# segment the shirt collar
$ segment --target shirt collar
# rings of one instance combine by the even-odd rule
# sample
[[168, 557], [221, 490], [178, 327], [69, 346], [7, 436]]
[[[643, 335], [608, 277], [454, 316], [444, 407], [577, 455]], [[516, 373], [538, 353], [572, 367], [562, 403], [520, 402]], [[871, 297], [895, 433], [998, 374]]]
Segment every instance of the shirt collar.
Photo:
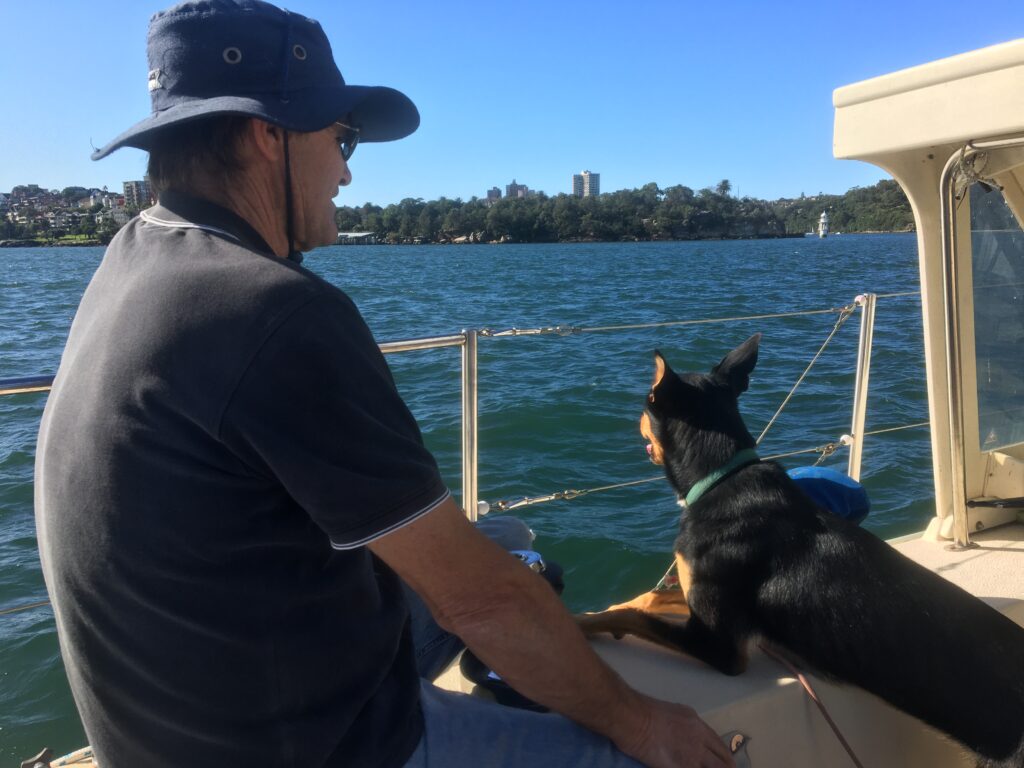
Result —
[[[165, 220], [178, 221], [217, 230], [235, 239], [242, 245], [250, 249], [277, 258], [273, 250], [250, 223], [234, 212], [216, 203], [175, 190], [166, 190], [160, 194], [158, 204], [148, 211], [150, 215]], [[288, 258], [297, 263], [301, 263], [302, 255], [297, 252], [292, 254]]]

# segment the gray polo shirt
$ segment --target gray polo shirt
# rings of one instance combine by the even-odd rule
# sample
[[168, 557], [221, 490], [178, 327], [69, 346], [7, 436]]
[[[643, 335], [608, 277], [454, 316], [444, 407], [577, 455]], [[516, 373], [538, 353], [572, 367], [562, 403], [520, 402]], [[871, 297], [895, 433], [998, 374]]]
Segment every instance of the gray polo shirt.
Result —
[[363, 545], [428, 512], [449, 495], [368, 329], [349, 297], [293, 261], [277, 258], [250, 225], [227, 210], [178, 194], [168, 194], [115, 237], [82, 300], [42, 419], [36, 466], [36, 515], [41, 556], [69, 680], [90, 741], [103, 768], [231, 766], [402, 766], [423, 730], [406, 609], [397, 577]]

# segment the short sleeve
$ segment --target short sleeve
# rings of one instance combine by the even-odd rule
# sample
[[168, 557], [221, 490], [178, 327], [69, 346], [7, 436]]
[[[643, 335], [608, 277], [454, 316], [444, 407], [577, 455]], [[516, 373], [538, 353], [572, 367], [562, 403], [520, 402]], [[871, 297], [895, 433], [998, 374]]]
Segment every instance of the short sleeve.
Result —
[[287, 318], [270, 335], [243, 374], [222, 416], [219, 436], [246, 464], [276, 480], [327, 534], [334, 549], [349, 549], [362, 546], [429, 512], [449, 496], [433, 457], [425, 447], [416, 421], [398, 393], [384, 358], [356, 307], [341, 292], [321, 294]]

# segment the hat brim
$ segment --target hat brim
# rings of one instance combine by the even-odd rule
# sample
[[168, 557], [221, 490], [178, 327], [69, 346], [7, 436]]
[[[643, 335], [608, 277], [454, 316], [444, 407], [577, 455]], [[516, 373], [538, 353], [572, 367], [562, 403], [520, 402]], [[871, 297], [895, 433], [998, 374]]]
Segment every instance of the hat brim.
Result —
[[418, 110], [410, 99], [398, 90], [382, 86], [347, 86], [310, 89], [292, 93], [287, 103], [276, 99], [272, 106], [263, 98], [240, 96], [223, 96], [186, 102], [156, 113], [136, 124], [91, 155], [91, 160], [99, 160], [125, 145], [148, 151], [155, 136], [170, 126], [217, 115], [234, 115], [251, 116], [293, 131], [308, 132], [320, 130], [347, 116], [360, 127], [360, 142], [384, 142], [404, 138], [417, 130], [420, 120]]

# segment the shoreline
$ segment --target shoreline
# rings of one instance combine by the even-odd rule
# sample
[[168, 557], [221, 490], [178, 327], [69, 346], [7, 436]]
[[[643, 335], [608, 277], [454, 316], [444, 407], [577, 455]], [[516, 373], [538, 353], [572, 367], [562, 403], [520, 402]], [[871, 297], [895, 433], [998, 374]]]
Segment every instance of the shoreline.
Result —
[[[571, 239], [555, 241], [522, 241], [505, 240], [457, 241], [453, 240], [441, 241], [422, 241], [408, 240], [404, 241], [352, 242], [339, 242], [334, 245], [348, 247], [353, 246], [416, 246], [449, 245], [459, 246], [470, 245], [558, 245], [612, 243], [655, 243], [678, 242], [715, 242], [736, 241], [806, 239], [820, 240], [817, 236], [809, 237], [804, 233], [792, 233], [794, 234], [753, 236], [745, 235], [694, 238], [660, 238], [607, 240], [597, 239]], [[846, 232], [830, 235], [825, 239], [832, 239], [845, 236], [858, 235], [913, 234], [913, 231], [901, 230], [870, 230], [861, 232]]]
[[93, 240], [70, 242], [63, 242], [29, 239], [27, 240], [0, 240], [0, 248], [46, 248], [51, 247], [55, 248], [64, 247], [104, 247], [108, 244], [98, 240]]
[[[557, 245], [607, 243], [678, 242], [711, 242], [756, 240], [807, 239], [817, 240], [817, 237], [808, 237], [804, 232], [781, 235], [745, 236], [740, 235], [702, 238], [662, 238], [619, 240], [573, 239], [561, 241], [542, 241], [517, 243], [510, 240], [504, 240], [477, 242], [434, 241], [422, 242], [377, 242], [373, 243], [351, 242], [338, 242], [333, 245], [349, 247], [359, 246], [454, 245]], [[0, 240], [0, 248], [59, 248], [104, 247], [109, 244], [98, 240], [63, 242], [30, 239], [26, 240]], [[867, 230], [862, 232], [845, 232], [840, 235], [830, 235], [831, 238], [852, 235], [898, 234], [913, 234], [905, 230]]]

